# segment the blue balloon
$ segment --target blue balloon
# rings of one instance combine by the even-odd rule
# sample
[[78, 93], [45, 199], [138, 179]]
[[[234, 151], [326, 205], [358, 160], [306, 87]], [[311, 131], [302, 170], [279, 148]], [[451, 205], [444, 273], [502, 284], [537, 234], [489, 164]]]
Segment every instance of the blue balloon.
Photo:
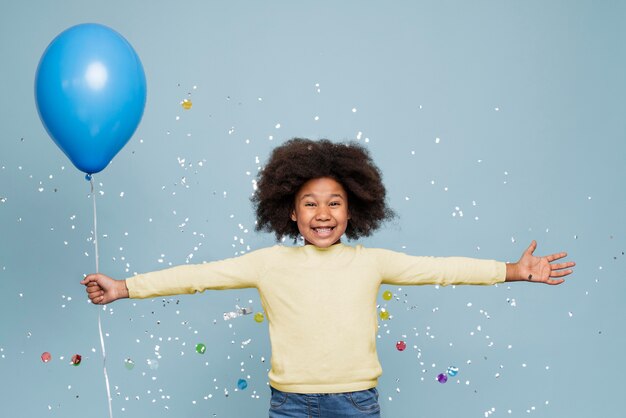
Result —
[[146, 99], [146, 83], [144, 70], [140, 60], [133, 48], [119, 33], [105, 26], [97, 24], [82, 24], [72, 27], [59, 34], [47, 47], [38, 65], [35, 83], [35, 96], [39, 115], [49, 135], [78, 169], [88, 174], [93, 174], [102, 171], [133, 135], [142, 117]]

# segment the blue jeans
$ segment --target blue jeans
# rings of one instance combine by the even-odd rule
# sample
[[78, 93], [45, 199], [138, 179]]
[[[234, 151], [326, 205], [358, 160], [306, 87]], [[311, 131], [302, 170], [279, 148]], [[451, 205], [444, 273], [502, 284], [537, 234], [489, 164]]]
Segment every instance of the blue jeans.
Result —
[[375, 388], [354, 392], [306, 394], [283, 392], [271, 387], [271, 396], [269, 418], [338, 418], [361, 417], [371, 417], [380, 418], [380, 407], [378, 401], [378, 392]]

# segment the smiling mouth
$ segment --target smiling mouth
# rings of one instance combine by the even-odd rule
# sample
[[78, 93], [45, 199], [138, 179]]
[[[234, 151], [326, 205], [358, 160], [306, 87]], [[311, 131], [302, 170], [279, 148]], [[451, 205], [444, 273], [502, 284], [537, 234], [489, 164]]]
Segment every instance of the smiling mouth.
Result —
[[331, 233], [335, 228], [336, 227], [319, 227], [315, 228], [312, 228], [317, 234], [322, 235], [326, 235]]

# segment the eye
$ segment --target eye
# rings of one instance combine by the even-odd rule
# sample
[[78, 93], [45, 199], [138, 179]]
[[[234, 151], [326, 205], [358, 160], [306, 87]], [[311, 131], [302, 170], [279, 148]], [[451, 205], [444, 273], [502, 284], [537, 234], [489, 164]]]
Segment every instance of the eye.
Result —
[[340, 206], [341, 204], [341, 202], [335, 201], [337, 202], [332, 202], [328, 205], [333, 206]]
[[315, 205], [315, 203], [311, 202], [305, 202], [304, 205], [306, 207], [314, 207]]

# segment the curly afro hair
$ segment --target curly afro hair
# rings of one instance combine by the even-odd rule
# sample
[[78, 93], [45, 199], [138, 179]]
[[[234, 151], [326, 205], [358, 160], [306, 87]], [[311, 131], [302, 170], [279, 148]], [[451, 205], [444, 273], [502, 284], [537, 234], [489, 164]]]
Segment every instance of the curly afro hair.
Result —
[[291, 220], [291, 214], [295, 207], [295, 197], [300, 188], [308, 181], [315, 178], [328, 177], [340, 183], [347, 192], [349, 208], [351, 217], [345, 233], [348, 239], [356, 239], [362, 236], [368, 236], [380, 227], [381, 223], [394, 217], [394, 212], [386, 205], [386, 190], [382, 182], [381, 173], [372, 160], [367, 149], [355, 142], [341, 143], [334, 143], [326, 139], [316, 141], [302, 138], [293, 138], [273, 150], [268, 162], [259, 175], [256, 191], [251, 198], [256, 212], [257, 224], [255, 229], [259, 231], [274, 232], [277, 240], [287, 236], [296, 240], [299, 235], [297, 224]]

